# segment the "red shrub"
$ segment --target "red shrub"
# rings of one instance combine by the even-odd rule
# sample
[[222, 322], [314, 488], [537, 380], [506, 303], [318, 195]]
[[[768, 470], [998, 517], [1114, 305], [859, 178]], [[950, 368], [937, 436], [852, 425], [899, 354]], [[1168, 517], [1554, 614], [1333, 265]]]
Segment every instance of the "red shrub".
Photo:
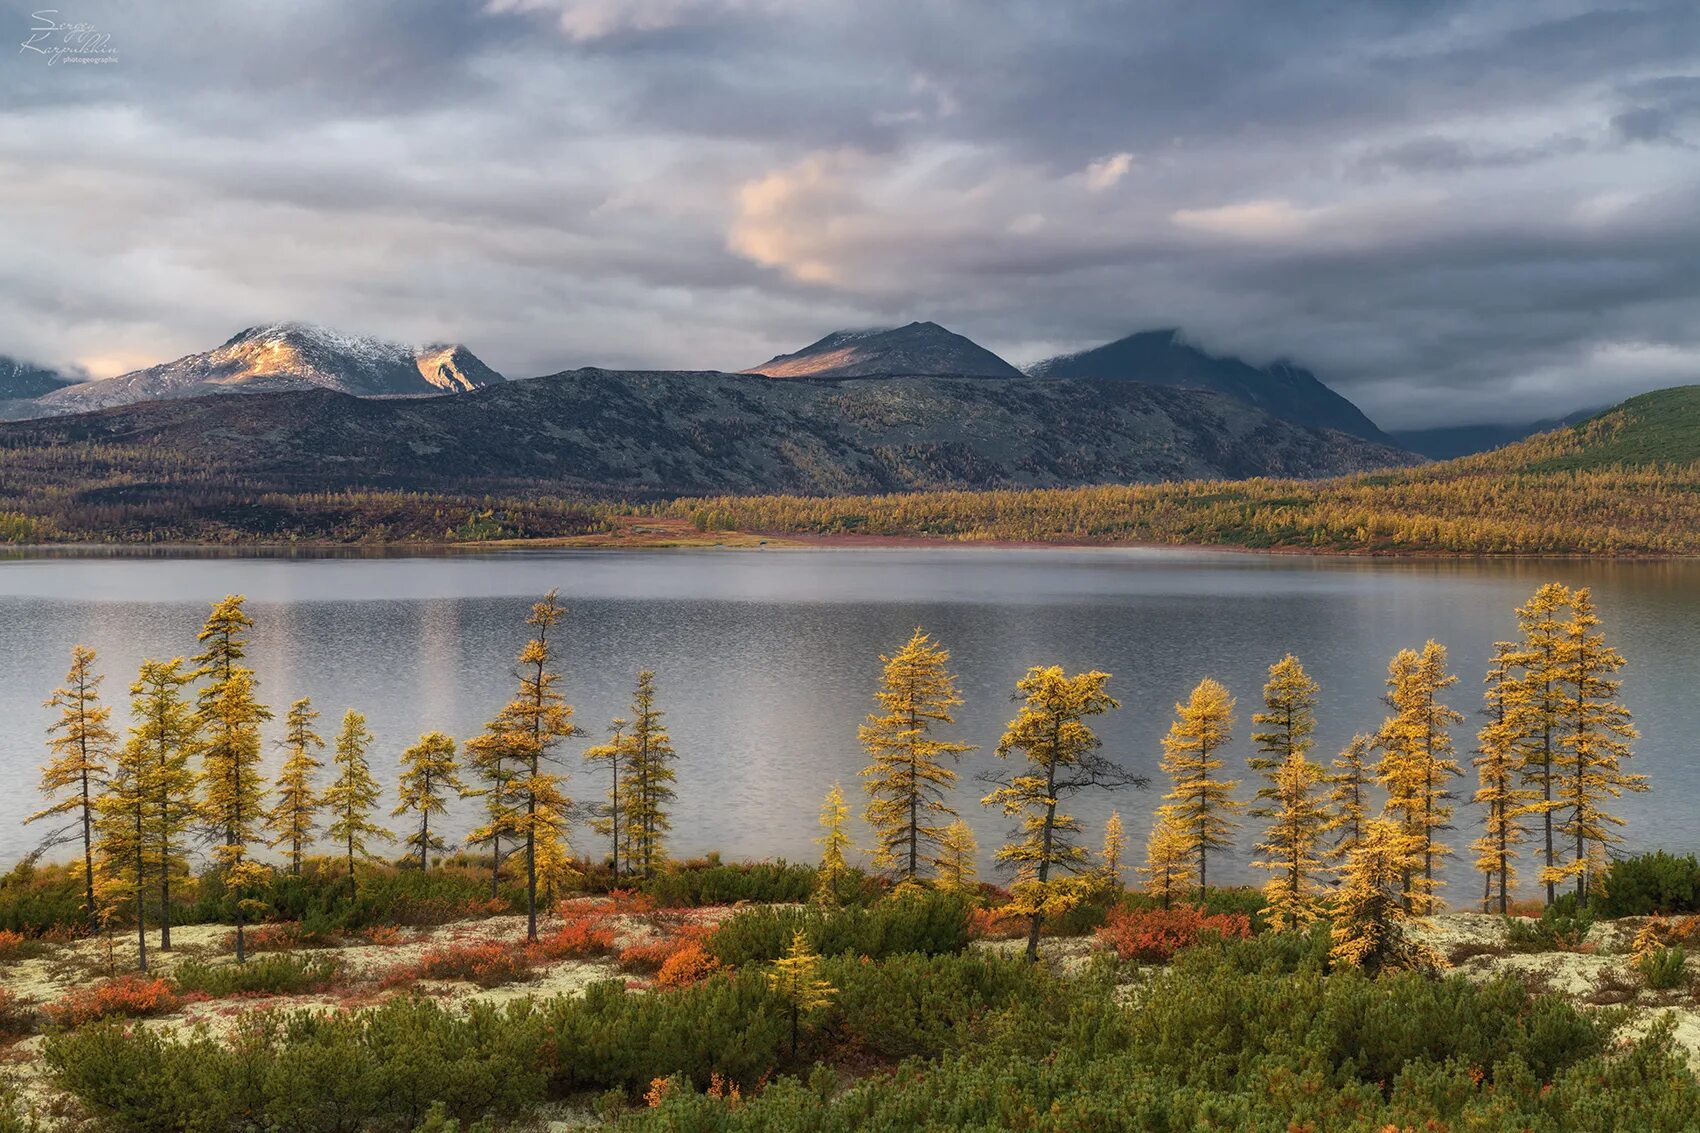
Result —
[[1028, 918], [1006, 914], [1002, 909], [988, 908], [975, 908], [970, 911], [969, 934], [971, 939], [1010, 939], [1025, 935], [1028, 930]]
[[363, 935], [366, 943], [373, 946], [386, 947], [396, 946], [404, 941], [405, 934], [399, 927], [387, 924], [374, 926], [364, 931]]
[[1244, 914], [1232, 913], [1208, 915], [1193, 906], [1178, 906], [1168, 909], [1112, 909], [1104, 925], [1097, 931], [1098, 946], [1113, 949], [1121, 959], [1151, 962], [1166, 962], [1178, 952], [1199, 942], [1201, 938], [1242, 939], [1251, 937], [1250, 920]]
[[26, 954], [28, 942], [25, 936], [21, 933], [8, 930], [0, 930], [0, 962], [10, 962], [21, 958]]
[[179, 1007], [179, 1001], [167, 979], [128, 974], [87, 987], [72, 990], [53, 1003], [46, 1006], [45, 1011], [54, 1022], [65, 1027], [74, 1027], [93, 1020], [109, 1017], [142, 1017], [168, 1013]]
[[617, 964], [624, 971], [646, 974], [654, 974], [660, 971], [669, 959], [686, 947], [699, 946], [712, 931], [704, 925], [685, 924], [677, 927], [673, 933], [635, 944], [620, 951]]
[[720, 968], [719, 961], [696, 942], [685, 942], [670, 955], [660, 967], [656, 977], [657, 987], [674, 988], [687, 986], [707, 977]]
[[482, 987], [492, 987], [529, 979], [533, 975], [531, 957], [523, 947], [497, 942], [450, 944], [428, 950], [416, 963], [397, 965], [382, 977], [379, 986], [387, 988], [405, 985], [421, 979], [456, 980], [471, 982]]
[[28, 1034], [33, 1025], [33, 1012], [9, 989], [0, 986], [0, 1040], [8, 1040]]
[[571, 916], [555, 931], [543, 937], [531, 949], [536, 957], [546, 961], [556, 961], [566, 959], [578, 959], [605, 955], [612, 951], [614, 939], [612, 930], [605, 926], [603, 916], [593, 914]]
[[[247, 953], [291, 951], [302, 947], [306, 942], [299, 922], [287, 921], [256, 924], [244, 928], [244, 945]], [[233, 950], [235, 945], [235, 935], [233, 931], [224, 936], [224, 947], [228, 950]]]

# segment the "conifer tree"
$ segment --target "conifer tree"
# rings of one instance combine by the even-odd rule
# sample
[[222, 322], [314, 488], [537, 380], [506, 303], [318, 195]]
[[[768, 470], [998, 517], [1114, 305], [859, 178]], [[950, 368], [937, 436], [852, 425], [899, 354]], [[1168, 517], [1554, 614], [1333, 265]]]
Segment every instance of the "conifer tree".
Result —
[[1251, 717], [1254, 728], [1251, 739], [1259, 754], [1248, 760], [1248, 767], [1264, 773], [1270, 783], [1259, 792], [1259, 798], [1271, 799], [1275, 797], [1274, 779], [1278, 770], [1294, 754], [1308, 755], [1314, 744], [1315, 714], [1319, 685], [1306, 672], [1298, 659], [1290, 653], [1269, 668], [1267, 681], [1263, 689], [1264, 709]]
[[492, 834], [508, 833], [523, 850], [526, 880], [528, 941], [536, 941], [539, 877], [547, 881], [547, 866], [562, 867], [566, 860], [566, 839], [571, 802], [562, 789], [563, 775], [550, 769], [558, 762], [554, 752], [563, 739], [583, 734], [572, 722], [573, 711], [556, 687], [560, 680], [550, 633], [566, 612], [553, 589], [534, 605], [526, 621], [536, 634], [518, 653], [518, 687], [515, 697], [489, 726], [487, 734], [500, 736], [501, 764], [499, 802], [503, 813], [492, 821]]
[[59, 717], [48, 729], [50, 760], [42, 770], [40, 788], [50, 805], [24, 820], [29, 823], [52, 817], [69, 816], [69, 824], [48, 834], [46, 845], [56, 845], [80, 839], [82, 844], [85, 914], [91, 930], [99, 917], [95, 891], [94, 829], [97, 797], [102, 792], [118, 738], [110, 725], [111, 708], [100, 703], [99, 690], [103, 678], [94, 671], [95, 650], [79, 644], [72, 649], [71, 666], [64, 685], [53, 692], [43, 706], [59, 709]]
[[110, 914], [127, 905], [133, 918], [137, 941], [139, 971], [148, 971], [146, 931], [147, 927], [146, 893], [157, 879], [158, 870], [149, 810], [150, 778], [154, 767], [153, 754], [146, 745], [133, 738], [115, 752], [97, 804], [95, 851], [100, 908]]
[[248, 856], [250, 845], [261, 837], [266, 817], [266, 785], [260, 773], [261, 754], [260, 725], [273, 715], [257, 698], [254, 671], [240, 664], [246, 653], [246, 633], [254, 625], [244, 610], [242, 596], [231, 595], [216, 603], [197, 638], [204, 650], [195, 656], [197, 678], [207, 681], [197, 696], [197, 715], [202, 744], [202, 818], [219, 841], [213, 853], [223, 872], [226, 886], [235, 896], [235, 951], [238, 962], [245, 960], [244, 925], [248, 901], [245, 894], [264, 877], [264, 868]]
[[1147, 785], [1143, 778], [1134, 776], [1099, 754], [1100, 740], [1087, 721], [1121, 705], [1104, 690], [1111, 675], [1096, 670], [1067, 677], [1060, 666], [1033, 667], [1016, 683], [1017, 694], [1025, 702], [1008, 725], [995, 751], [1002, 760], [1019, 753], [1026, 765], [984, 798], [983, 805], [999, 807], [1007, 817], [1021, 819], [1011, 841], [998, 850], [997, 860], [1017, 869], [1013, 908], [1030, 919], [1026, 956], [1036, 961], [1041, 924], [1046, 916], [1067, 906], [1069, 895], [1052, 873], [1074, 874], [1086, 865], [1087, 852], [1076, 840], [1081, 828], [1073, 816], [1059, 810], [1060, 803], [1084, 790]]
[[1329, 860], [1339, 866], [1362, 841], [1366, 823], [1370, 817], [1369, 791], [1375, 779], [1368, 759], [1375, 748], [1376, 738], [1372, 735], [1360, 733], [1355, 735], [1332, 764], [1332, 772], [1327, 778], [1328, 789], [1325, 804], [1328, 813], [1327, 832], [1335, 835], [1333, 846], [1329, 849]]
[[651, 877], [665, 861], [664, 835], [671, 829], [669, 807], [675, 796], [675, 773], [672, 767], [676, 754], [662, 720], [664, 713], [655, 707], [655, 674], [644, 669], [638, 673], [631, 710], [632, 720], [628, 734], [628, 795], [625, 818], [631, 867], [645, 877]]
[[1121, 885], [1122, 863], [1126, 845], [1126, 838], [1122, 821], [1119, 812], [1113, 810], [1106, 821], [1101, 856], [1102, 866], [1106, 876], [1117, 885]]
[[465, 741], [466, 763], [482, 785], [468, 792], [469, 797], [482, 798], [486, 820], [470, 830], [467, 840], [470, 845], [489, 845], [491, 857], [490, 895], [493, 900], [499, 898], [502, 869], [516, 844], [516, 826], [509, 786], [516, 772], [519, 750], [514, 738], [505, 730], [507, 721], [500, 716], [488, 723], [482, 734]]
[[1224, 765], [1219, 753], [1231, 739], [1234, 701], [1224, 686], [1206, 677], [1193, 691], [1187, 703], [1175, 705], [1176, 718], [1163, 742], [1162, 770], [1170, 776], [1172, 787], [1158, 813], [1177, 831], [1196, 860], [1200, 900], [1206, 891], [1208, 852], [1232, 846], [1232, 831], [1238, 824], [1229, 816], [1244, 805], [1231, 797], [1236, 782], [1215, 777]]
[[1144, 879], [1144, 890], [1150, 896], [1158, 900], [1165, 911], [1191, 886], [1196, 857], [1184, 833], [1171, 821], [1159, 814], [1155, 818], [1146, 844], [1146, 862], [1137, 870]]
[[375, 739], [361, 713], [347, 709], [335, 740], [333, 762], [335, 777], [324, 793], [323, 802], [330, 819], [326, 833], [343, 847], [351, 898], [357, 895], [356, 862], [374, 857], [367, 844], [370, 839], [389, 841], [394, 837], [389, 831], [373, 822], [371, 817], [378, 804], [380, 788], [371, 771], [368, 754]]
[[851, 843], [846, 828], [849, 817], [849, 806], [836, 782], [826, 794], [821, 807], [819, 822], [823, 832], [821, 837], [815, 840], [822, 850], [822, 857], [817, 870], [815, 896], [818, 901], [836, 902], [839, 885], [850, 873], [846, 855]]
[[1415, 837], [1407, 832], [1401, 820], [1377, 818], [1366, 821], [1361, 842], [1348, 853], [1340, 887], [1334, 897], [1331, 961], [1354, 965], [1373, 975], [1384, 969], [1407, 966], [1413, 955], [1403, 935], [1403, 923], [1407, 916], [1405, 878], [1409, 863], [1416, 854]]
[[271, 848], [287, 847], [291, 875], [300, 876], [305, 851], [312, 841], [321, 802], [314, 781], [316, 772], [324, 766], [315, 753], [325, 747], [324, 741], [314, 729], [313, 722], [320, 714], [311, 708], [310, 698], [301, 698], [292, 703], [286, 715], [285, 734], [281, 744], [287, 755], [275, 785], [276, 802], [266, 819]]
[[1517, 656], [1522, 670], [1518, 698], [1527, 714], [1521, 770], [1523, 782], [1538, 794], [1525, 808], [1526, 813], [1539, 815], [1544, 846], [1540, 876], [1549, 906], [1556, 899], [1556, 886], [1564, 876], [1557, 854], [1555, 835], [1555, 813], [1562, 805], [1558, 797], [1561, 723], [1565, 704], [1565, 621], [1572, 604], [1572, 592], [1560, 583], [1547, 583], [1515, 611], [1523, 637]]
[[859, 728], [859, 739], [871, 760], [861, 775], [870, 798], [864, 818], [875, 836], [873, 862], [902, 881], [919, 881], [924, 863], [937, 866], [944, 829], [956, 815], [945, 799], [958, 776], [950, 765], [972, 746], [933, 738], [935, 726], [954, 724], [952, 709], [962, 704], [954, 676], [948, 669], [950, 654], [917, 627], [908, 642], [893, 655], [880, 657], [884, 666], [881, 685], [874, 697], [879, 708]]
[[1271, 878], [1264, 888], [1269, 924], [1276, 932], [1303, 929], [1315, 921], [1319, 915], [1316, 878], [1321, 866], [1319, 848], [1327, 826], [1327, 811], [1317, 791], [1324, 778], [1324, 768], [1307, 758], [1301, 749], [1295, 749], [1283, 760], [1274, 777], [1273, 796], [1258, 812], [1270, 819], [1263, 841], [1256, 846], [1266, 857], [1253, 866], [1271, 871]]
[[1497, 641], [1485, 682], [1485, 722], [1478, 733], [1477, 755], [1472, 762], [1478, 771], [1478, 788], [1472, 800], [1484, 808], [1483, 833], [1471, 846], [1477, 852], [1476, 866], [1484, 875], [1484, 913], [1494, 902], [1494, 889], [1496, 881], [1498, 913], [1508, 913], [1510, 892], [1515, 883], [1517, 848], [1528, 836], [1524, 817], [1537, 792], [1523, 786], [1519, 772], [1522, 744], [1528, 733], [1529, 719], [1525, 685], [1518, 678], [1516, 670], [1521, 654], [1516, 643]]
[[431, 832], [431, 816], [446, 814], [449, 792], [464, 796], [466, 787], [459, 777], [454, 740], [438, 730], [422, 734], [417, 743], [404, 751], [401, 756], [402, 772], [399, 783], [398, 804], [391, 812], [391, 817], [401, 817], [410, 813], [417, 815], [418, 827], [406, 836], [405, 841], [410, 853], [417, 852], [421, 871], [429, 870], [430, 852], [445, 853], [448, 846], [440, 834]]
[[978, 878], [976, 863], [978, 848], [977, 842], [967, 822], [959, 818], [945, 828], [940, 847], [937, 883], [940, 888], [950, 891], [962, 891], [974, 888]]
[[592, 831], [610, 836], [610, 854], [611, 872], [617, 879], [621, 872], [622, 860], [621, 851], [628, 833], [622, 813], [623, 799], [631, 787], [622, 781], [622, 771], [629, 768], [631, 743], [626, 733], [630, 721], [616, 717], [609, 726], [610, 742], [585, 749], [584, 758], [592, 762], [605, 761], [609, 764], [611, 779], [606, 802], [591, 818]]
[[785, 955], [775, 962], [773, 971], [768, 974], [768, 986], [786, 1003], [790, 1025], [790, 1049], [793, 1060], [797, 1056], [800, 1022], [802, 1018], [827, 1005], [837, 989], [819, 975], [821, 958], [812, 948], [803, 930], [797, 929]]
[[1420, 653], [1406, 648], [1396, 655], [1389, 664], [1388, 702], [1394, 713], [1384, 724], [1377, 740], [1384, 754], [1376, 767], [1377, 778], [1388, 794], [1387, 809], [1400, 819], [1413, 855], [1403, 869], [1405, 911], [1424, 916], [1437, 908], [1440, 881], [1435, 875], [1435, 860], [1451, 852], [1436, 835], [1449, 828], [1452, 811], [1449, 780], [1463, 771], [1454, 758], [1450, 727], [1464, 717], [1440, 701], [1439, 694], [1458, 680], [1446, 671], [1446, 648], [1430, 640]]
[[1621, 682], [1613, 676], [1625, 664], [1621, 654], [1606, 642], [1588, 587], [1572, 594], [1571, 613], [1563, 626], [1563, 670], [1564, 700], [1558, 764], [1563, 773], [1558, 788], [1558, 800], [1565, 808], [1560, 830], [1574, 845], [1574, 856], [1560, 868], [1560, 877], [1574, 877], [1577, 897], [1585, 901], [1589, 893], [1591, 864], [1602, 859], [1607, 846], [1622, 840], [1615, 830], [1623, 821], [1603, 807], [1626, 792], [1648, 790], [1646, 777], [1624, 772], [1622, 762], [1631, 756], [1629, 741], [1637, 737], [1629, 711], [1619, 700]]

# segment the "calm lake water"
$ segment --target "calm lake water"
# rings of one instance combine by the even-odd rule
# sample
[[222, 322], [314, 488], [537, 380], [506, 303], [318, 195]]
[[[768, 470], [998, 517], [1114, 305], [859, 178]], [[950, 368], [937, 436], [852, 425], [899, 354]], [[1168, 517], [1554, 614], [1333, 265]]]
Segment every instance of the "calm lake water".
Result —
[[[574, 796], [599, 797], [605, 779], [580, 767], [577, 753], [625, 709], [634, 670], [653, 667], [680, 759], [673, 852], [813, 859], [819, 799], [835, 780], [859, 803], [856, 726], [870, 706], [880, 662], [919, 623], [953, 650], [965, 700], [957, 733], [981, 748], [964, 759], [960, 807], [981, 840], [983, 869], [1007, 824], [979, 806], [974, 773], [999, 763], [992, 754], [1017, 677], [1034, 662], [1108, 670], [1125, 709], [1101, 720], [1107, 753], [1154, 777], [1172, 706], [1205, 674], [1223, 680], [1240, 700], [1234, 754], [1248, 754], [1249, 719], [1269, 663], [1293, 650], [1322, 684], [1318, 753], [1327, 759], [1354, 733], [1381, 721], [1384, 665], [1395, 650], [1433, 637], [1447, 645], [1460, 680], [1450, 702], [1471, 716], [1459, 748], [1472, 746], [1483, 671], [1494, 640], [1515, 634], [1513, 608], [1545, 580], [1593, 586], [1609, 635], [1628, 657], [1624, 694], [1642, 732], [1633, 764], [1653, 778], [1653, 793], [1623, 800], [1629, 844], [1700, 850], [1692, 800], [1700, 796], [1700, 689], [1691, 660], [1700, 637], [1700, 563], [1376, 561], [1147, 550], [939, 550], [547, 552], [427, 557], [32, 557], [0, 561], [0, 857], [8, 863], [34, 845], [40, 830], [19, 823], [38, 804], [35, 787], [49, 711], [40, 703], [62, 678], [73, 643], [95, 646], [122, 724], [128, 685], [141, 658], [189, 654], [209, 602], [227, 593], [247, 594], [256, 625], [250, 659], [279, 718], [291, 699], [311, 695], [328, 738], [346, 706], [363, 710], [380, 742], [374, 763], [389, 781], [397, 753], [426, 729], [471, 736], [505, 700], [529, 602], [552, 586], [568, 600], [564, 689], [591, 737], [568, 746]], [[1140, 845], [1159, 789], [1083, 799], [1075, 808], [1095, 845], [1104, 816], [1118, 807]], [[1247, 835], [1232, 862], [1212, 863], [1212, 876], [1249, 880]], [[1463, 807], [1453, 841], [1460, 851], [1475, 834], [1475, 814]], [[601, 850], [587, 832], [578, 848]]]

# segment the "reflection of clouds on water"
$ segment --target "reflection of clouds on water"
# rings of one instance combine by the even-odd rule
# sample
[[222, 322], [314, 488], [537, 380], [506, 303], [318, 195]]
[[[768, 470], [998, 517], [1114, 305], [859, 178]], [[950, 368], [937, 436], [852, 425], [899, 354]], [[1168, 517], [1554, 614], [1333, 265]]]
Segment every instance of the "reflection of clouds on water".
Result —
[[[953, 651], [965, 701], [957, 737], [979, 746], [963, 760], [959, 804], [981, 843], [983, 869], [1007, 822], [980, 807], [975, 772], [999, 765], [991, 752], [1008, 717], [1013, 682], [1031, 662], [1107, 669], [1126, 708], [1100, 720], [1106, 754], [1152, 776], [1173, 705], [1205, 674], [1223, 680], [1239, 700], [1233, 754], [1243, 760], [1266, 666], [1291, 649], [1323, 685], [1317, 756], [1328, 760], [1354, 732], [1379, 724], [1386, 659], [1432, 636], [1448, 645], [1459, 680], [1450, 702], [1471, 717], [1456, 735], [1463, 760], [1473, 745], [1482, 675], [1493, 641], [1516, 632], [1511, 609], [1546, 579], [1595, 586], [1607, 629], [1629, 659], [1624, 689], [1642, 732], [1635, 768], [1653, 775], [1655, 792], [1622, 800], [1632, 841], [1700, 850], [1685, 808], [1700, 782], [1685, 742], [1700, 723], [1692, 692], [1691, 643], [1700, 638], [1700, 563], [1376, 561], [1153, 551], [1038, 551], [953, 548], [822, 552], [614, 552], [322, 559], [31, 559], [0, 564], [0, 798], [0, 858], [15, 858], [38, 834], [17, 822], [38, 804], [33, 790], [49, 713], [40, 703], [61, 678], [74, 642], [99, 649], [106, 693], [122, 724], [128, 684], [142, 656], [189, 655], [207, 602], [231, 591], [248, 594], [257, 626], [251, 656], [277, 718], [267, 736], [268, 769], [280, 760], [274, 741], [290, 699], [311, 695], [328, 739], [346, 706], [362, 710], [379, 739], [373, 762], [388, 788], [400, 750], [434, 727], [465, 740], [511, 696], [513, 661], [530, 601], [559, 585], [570, 609], [561, 637], [565, 692], [588, 736], [563, 746], [570, 793], [585, 803], [601, 798], [607, 776], [586, 771], [579, 753], [627, 710], [636, 669], [653, 667], [679, 758], [674, 850], [813, 859], [819, 799], [834, 780], [843, 784], [865, 847], [856, 727], [870, 707], [882, 652], [894, 650], [919, 623]], [[1110, 808], [1120, 808], [1137, 843], [1162, 784], [1149, 791], [1080, 799], [1073, 808], [1094, 845]], [[1477, 832], [1465, 806], [1451, 841], [1460, 851]], [[1224, 875], [1248, 881], [1249, 835]], [[450, 825], [464, 830], [476, 803], [455, 803]], [[600, 853], [598, 840], [583, 832], [578, 847]]]

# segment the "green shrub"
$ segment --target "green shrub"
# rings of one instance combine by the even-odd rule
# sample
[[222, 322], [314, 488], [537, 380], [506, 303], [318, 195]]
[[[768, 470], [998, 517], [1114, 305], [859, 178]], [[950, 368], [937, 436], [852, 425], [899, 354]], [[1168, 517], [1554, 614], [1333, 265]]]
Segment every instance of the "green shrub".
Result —
[[289, 995], [321, 990], [337, 981], [344, 967], [336, 956], [302, 956], [286, 953], [259, 956], [244, 963], [211, 964], [195, 959], [184, 960], [173, 969], [172, 978], [180, 994], [199, 993], [216, 998], [244, 994]]
[[1685, 951], [1680, 947], [1655, 947], [1635, 957], [1633, 963], [1645, 986], [1654, 990], [1667, 990], [1682, 986], [1685, 978]]
[[788, 863], [784, 861], [723, 864], [715, 856], [703, 861], [671, 864], [653, 877], [639, 882], [639, 889], [663, 906], [686, 907], [732, 904], [740, 901], [756, 903], [794, 903], [809, 900], [815, 886], [816, 872], [813, 866]]
[[26, 856], [0, 879], [0, 929], [35, 936], [52, 929], [81, 929], [88, 923], [84, 902], [85, 889], [82, 874], [68, 865], [39, 865], [33, 856]]
[[1594, 922], [1594, 915], [1590, 908], [1580, 903], [1573, 894], [1566, 894], [1544, 909], [1539, 919], [1504, 918], [1506, 941], [1508, 948], [1522, 952], [1573, 951], [1582, 945]]
[[1599, 882], [1604, 894], [1598, 901], [1600, 913], [1608, 917], [1617, 917], [1700, 912], [1700, 864], [1692, 854], [1677, 857], [1662, 850], [1614, 860]]
[[852, 953], [877, 959], [896, 954], [913, 952], [931, 955], [960, 952], [967, 947], [969, 903], [963, 896], [935, 891], [926, 891], [883, 899], [869, 907], [828, 908], [814, 907], [760, 907], [741, 911], [723, 921], [708, 939], [707, 948], [724, 964], [735, 966], [769, 962], [783, 955], [797, 930], [803, 931], [816, 951], [827, 956]]

